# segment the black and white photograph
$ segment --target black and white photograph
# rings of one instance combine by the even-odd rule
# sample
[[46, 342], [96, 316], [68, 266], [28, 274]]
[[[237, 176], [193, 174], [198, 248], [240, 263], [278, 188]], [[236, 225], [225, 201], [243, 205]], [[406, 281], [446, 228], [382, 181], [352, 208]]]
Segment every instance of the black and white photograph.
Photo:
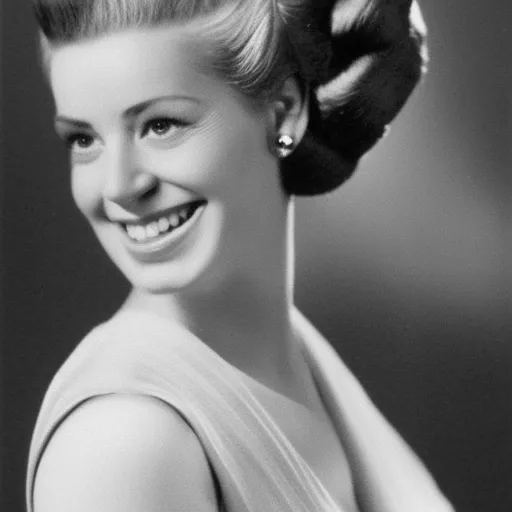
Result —
[[1, 512], [510, 512], [512, 508], [512, 4], [508, 1], [444, 0], [4, 0], [0, 6], [0, 292]]

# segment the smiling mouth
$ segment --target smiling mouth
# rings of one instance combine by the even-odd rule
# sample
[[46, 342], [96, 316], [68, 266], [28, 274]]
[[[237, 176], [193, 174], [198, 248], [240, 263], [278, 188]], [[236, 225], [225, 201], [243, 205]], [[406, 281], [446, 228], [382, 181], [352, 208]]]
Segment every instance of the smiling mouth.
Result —
[[197, 210], [207, 203], [205, 200], [198, 200], [179, 205], [145, 222], [129, 223], [120, 223], [128, 237], [133, 241], [141, 244], [156, 241], [170, 234], [188, 222], [194, 215]]

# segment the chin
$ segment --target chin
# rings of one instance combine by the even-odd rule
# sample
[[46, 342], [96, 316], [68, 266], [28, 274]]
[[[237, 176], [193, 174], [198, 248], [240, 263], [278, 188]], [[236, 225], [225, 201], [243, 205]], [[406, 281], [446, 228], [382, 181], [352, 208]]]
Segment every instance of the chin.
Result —
[[221, 245], [221, 230], [214, 227], [211, 222], [203, 222], [197, 226], [195, 233], [185, 238], [183, 242], [171, 250], [147, 255], [142, 255], [132, 251], [123, 241], [124, 234], [117, 228], [110, 227], [95, 231], [98, 239], [110, 258], [134, 288], [152, 294], [201, 293], [215, 288], [218, 278], [220, 265], [223, 259], [218, 252]]
[[207, 268], [196, 268], [189, 265], [186, 266], [174, 265], [170, 269], [171, 265], [162, 265], [160, 268], [130, 269], [123, 272], [125, 276], [134, 288], [150, 294], [158, 295], [173, 294], [191, 293], [204, 287], [200, 284], [205, 281], [205, 274], [207, 274]]

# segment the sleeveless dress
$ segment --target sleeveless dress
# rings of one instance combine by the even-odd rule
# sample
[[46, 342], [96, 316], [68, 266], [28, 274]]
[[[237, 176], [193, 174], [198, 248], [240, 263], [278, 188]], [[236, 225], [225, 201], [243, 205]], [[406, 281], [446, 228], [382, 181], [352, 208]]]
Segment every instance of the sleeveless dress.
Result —
[[[223, 510], [230, 512], [342, 512], [305, 461], [282, 432], [247, 384], [249, 377], [231, 365], [181, 325], [148, 312], [124, 311], [92, 330], [77, 347], [54, 377], [43, 401], [31, 443], [26, 486], [27, 511], [32, 512], [35, 474], [43, 452], [56, 428], [73, 410], [91, 398], [115, 393], [120, 394], [147, 395], [158, 398], [180, 413], [192, 428], [201, 443], [219, 484]], [[361, 512], [453, 512], [452, 507], [444, 497], [423, 465], [376, 408], [334, 350], [295, 308], [293, 321], [304, 356], [324, 405], [347, 454]]]

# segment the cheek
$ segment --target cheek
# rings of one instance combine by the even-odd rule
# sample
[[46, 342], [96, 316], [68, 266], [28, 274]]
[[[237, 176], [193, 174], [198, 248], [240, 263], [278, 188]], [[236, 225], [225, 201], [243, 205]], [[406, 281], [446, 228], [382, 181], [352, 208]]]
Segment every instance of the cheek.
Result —
[[74, 201], [79, 210], [88, 218], [93, 217], [101, 205], [101, 183], [97, 174], [89, 169], [78, 167], [73, 167], [71, 171], [71, 190]]
[[235, 196], [243, 196], [245, 188], [257, 186], [257, 182], [262, 176], [263, 170], [273, 164], [272, 156], [268, 150], [265, 131], [253, 122], [234, 122], [230, 123], [220, 119], [214, 119], [206, 126], [194, 133], [182, 147], [166, 156], [162, 155], [158, 164], [163, 173], [166, 168], [168, 174], [180, 184], [202, 194], [212, 197], [224, 197], [232, 192], [236, 192]]

